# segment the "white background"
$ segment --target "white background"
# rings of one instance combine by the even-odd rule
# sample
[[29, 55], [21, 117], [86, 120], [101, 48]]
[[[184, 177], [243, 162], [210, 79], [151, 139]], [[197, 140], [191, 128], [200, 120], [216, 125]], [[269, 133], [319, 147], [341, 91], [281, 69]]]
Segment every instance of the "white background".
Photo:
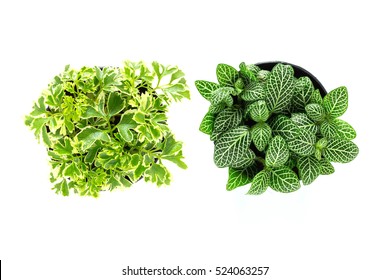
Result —
[[[212, 274], [202, 277], [181, 277], [181, 279], [390, 279], [389, 263], [390, 259], [389, 225], [390, 203], [388, 130], [390, 57], [389, 30], [390, 23], [386, 1], [286, 1], [110, 1], [2, 1], [0, 5], [1, 50], [0, 54], [1, 108], [0, 255], [3, 279], [169, 279], [173, 277], [121, 277], [121, 269], [127, 266], [203, 268], [215, 271], [215, 266], [271, 266], [267, 277], [216, 277]], [[152, 61], [177, 65], [185, 72], [192, 91], [192, 100], [172, 106], [169, 123], [179, 139], [184, 141], [188, 170], [172, 169], [174, 180], [171, 186], [159, 188], [139, 182], [128, 190], [103, 194], [99, 199], [59, 196], [50, 190], [49, 171], [45, 149], [34, 140], [33, 133], [23, 125], [23, 118], [48, 82], [68, 64], [76, 68], [85, 65], [120, 65], [124, 59]], [[238, 67], [239, 62], [253, 63], [271, 60], [282, 60], [300, 65], [316, 75], [328, 90], [344, 84], [349, 88], [349, 109], [343, 118], [352, 124], [358, 132], [356, 142], [360, 148], [360, 155], [350, 164], [336, 165], [336, 174], [321, 177], [313, 184], [290, 194], [282, 194], [269, 190], [259, 197], [245, 196], [248, 186], [231, 192], [226, 191], [227, 170], [215, 167], [212, 157], [213, 147], [207, 136], [200, 133], [197, 128], [209, 105], [196, 91], [193, 80], [202, 79], [216, 81], [215, 66], [222, 62]]]

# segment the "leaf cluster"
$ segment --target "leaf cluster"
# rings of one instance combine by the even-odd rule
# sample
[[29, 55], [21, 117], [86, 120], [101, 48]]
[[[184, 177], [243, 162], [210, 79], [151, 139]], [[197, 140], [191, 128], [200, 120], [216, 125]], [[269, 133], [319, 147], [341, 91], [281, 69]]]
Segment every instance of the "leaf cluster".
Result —
[[133, 183], [142, 178], [158, 185], [169, 184], [172, 177], [162, 161], [167, 159], [182, 168], [186, 168], [182, 153], [182, 143], [175, 139], [167, 124], [167, 112], [170, 102], [191, 97], [183, 72], [176, 67], [162, 65], [154, 61], [150, 67], [143, 62], [125, 61], [122, 68], [112, 67], [86, 67], [76, 70], [66, 66], [64, 71], [53, 79], [34, 105], [32, 111], [25, 119], [25, 124], [33, 130], [37, 139], [43, 142], [47, 149], [52, 169], [51, 180], [57, 193], [67, 196], [71, 190], [80, 195], [97, 197], [100, 191], [130, 187]]
[[305, 186], [311, 183], [320, 175], [326, 175], [334, 172], [333, 162], [348, 163], [358, 155], [358, 147], [351, 141], [357, 136], [352, 126], [339, 118], [344, 114], [348, 106], [348, 93], [345, 87], [336, 88], [322, 97], [319, 90], [315, 89], [310, 78], [305, 76], [296, 78], [292, 65], [276, 64], [271, 71], [261, 69], [256, 65], [248, 65], [241, 63], [238, 70], [226, 64], [219, 64], [216, 71], [218, 83], [201, 80], [194, 82], [201, 95], [210, 102], [210, 106], [200, 125], [200, 131], [209, 135], [215, 146], [214, 153], [215, 164], [220, 168], [229, 167], [227, 191], [251, 183], [248, 194], [261, 194], [269, 187], [276, 191], [286, 193], [298, 190], [301, 185], [300, 180]]

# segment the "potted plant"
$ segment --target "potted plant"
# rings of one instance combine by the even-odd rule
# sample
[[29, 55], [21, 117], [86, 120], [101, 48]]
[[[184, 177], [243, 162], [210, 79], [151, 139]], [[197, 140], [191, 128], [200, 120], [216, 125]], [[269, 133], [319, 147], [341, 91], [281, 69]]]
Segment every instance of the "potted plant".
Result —
[[135, 182], [142, 178], [160, 186], [170, 184], [171, 176], [162, 160], [168, 160], [185, 169], [186, 165], [182, 160], [182, 143], [176, 140], [167, 124], [167, 111], [171, 102], [191, 97], [183, 72], [176, 67], [162, 65], [157, 62], [152, 62], [152, 67], [148, 67], [144, 62], [134, 62], [126, 61], [122, 68], [114, 67], [82, 67], [79, 71], [66, 66], [64, 72], [54, 78], [36, 102], [31, 113], [25, 119], [25, 124], [33, 130], [37, 139], [42, 141], [47, 148], [52, 170], [50, 176], [56, 192], [67, 196], [71, 190], [80, 195], [97, 197], [100, 191], [129, 187]]
[[269, 187], [276, 191], [286, 193], [300, 189], [300, 180], [305, 185], [311, 184], [319, 175], [326, 175], [334, 172], [333, 162], [348, 163], [358, 155], [358, 147], [351, 141], [357, 136], [352, 126], [339, 118], [344, 114], [348, 106], [348, 95], [346, 87], [339, 87], [328, 93], [315, 77], [302, 68], [291, 64], [274, 62], [254, 65], [240, 64], [239, 70], [225, 64], [219, 64], [216, 71], [218, 83], [201, 80], [196, 81], [195, 84], [200, 94], [211, 103], [208, 111], [201, 123], [199, 130], [209, 135], [215, 146], [214, 153], [214, 162], [219, 168], [229, 167], [227, 191], [252, 183], [247, 194], [262, 194]]

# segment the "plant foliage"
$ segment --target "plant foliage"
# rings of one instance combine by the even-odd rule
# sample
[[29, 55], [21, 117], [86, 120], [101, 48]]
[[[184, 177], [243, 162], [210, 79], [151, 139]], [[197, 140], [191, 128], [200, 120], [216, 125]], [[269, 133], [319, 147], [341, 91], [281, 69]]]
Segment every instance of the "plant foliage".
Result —
[[248, 65], [241, 63], [238, 70], [226, 64], [218, 64], [217, 69], [217, 83], [201, 80], [194, 82], [200, 94], [211, 103], [209, 110], [201, 122], [200, 131], [209, 135], [215, 145], [214, 160], [218, 167], [229, 167], [228, 191], [252, 182], [248, 194], [262, 194], [269, 187], [276, 191], [286, 193], [300, 189], [300, 180], [305, 185], [311, 184], [319, 175], [325, 175], [334, 173], [332, 162], [346, 163], [351, 161], [358, 155], [358, 147], [351, 141], [357, 136], [352, 126], [339, 118], [344, 114], [348, 106], [348, 93], [345, 87], [336, 88], [322, 97], [319, 90], [315, 89], [309, 77], [295, 77], [293, 66], [278, 63], [270, 71], [264, 70], [255, 65]]
[[153, 182], [159, 186], [170, 183], [171, 175], [164, 165], [163, 160], [171, 161], [183, 169], [187, 166], [182, 160], [182, 143], [175, 139], [167, 124], [167, 111], [171, 101], [179, 101], [184, 98], [191, 98], [183, 72], [176, 67], [162, 65], [154, 61], [150, 68], [143, 62], [136, 62], [125, 61], [123, 68], [109, 67], [85, 67], [75, 70], [66, 65], [64, 72], [54, 78], [36, 102], [31, 113], [25, 118], [25, 122], [34, 132], [37, 139], [43, 142], [47, 148], [52, 169], [51, 180], [57, 193], [67, 196], [71, 190], [80, 195], [97, 197], [100, 191], [128, 187], [143, 177], [147, 181]]

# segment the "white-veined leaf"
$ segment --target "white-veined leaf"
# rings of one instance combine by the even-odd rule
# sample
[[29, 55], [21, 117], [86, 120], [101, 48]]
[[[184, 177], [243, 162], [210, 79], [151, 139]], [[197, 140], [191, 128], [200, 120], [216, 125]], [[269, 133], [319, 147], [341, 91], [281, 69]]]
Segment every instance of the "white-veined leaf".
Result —
[[234, 87], [234, 85], [236, 81], [239, 77], [239, 72], [233, 67], [226, 64], [219, 64], [218, 63], [216, 72], [218, 81], [221, 86], [229, 86]]
[[310, 103], [310, 101], [312, 94], [314, 90], [314, 87], [309, 77], [303, 76], [305, 77], [301, 77], [296, 81], [295, 85], [294, 92], [292, 99], [292, 104], [297, 110], [302, 111], [303, 111], [306, 105]]
[[300, 185], [298, 177], [292, 170], [285, 166], [281, 166], [281, 167], [271, 170], [270, 175], [270, 186], [273, 190], [284, 193], [288, 193], [293, 192], [299, 189]]
[[337, 128], [337, 133], [338, 137], [339, 137], [346, 140], [353, 140], [356, 136], [356, 132], [350, 124], [342, 120], [338, 119], [334, 119], [333, 121], [335, 124]]
[[311, 103], [307, 105], [306, 104], [305, 110], [308, 117], [315, 122], [320, 122], [324, 120], [326, 114], [324, 109], [323, 106], [320, 105], [316, 103]]
[[270, 142], [269, 147], [268, 147], [265, 159], [266, 166], [275, 168], [284, 165], [287, 161], [289, 157], [289, 150], [286, 141], [280, 136], [275, 136]]
[[314, 134], [316, 134], [318, 130], [317, 125], [304, 113], [293, 113], [291, 116], [291, 121], [292, 121], [296, 124], [299, 129], [303, 129], [308, 131]]
[[314, 90], [312, 94], [310, 99], [310, 103], [315, 103], [321, 105], [323, 105], [323, 99], [319, 90], [320, 89], [315, 89], [317, 90]]
[[254, 101], [265, 98], [265, 91], [263, 85], [258, 82], [252, 82], [248, 84], [247, 84], [242, 94], [241, 93], [241, 98], [246, 101]]
[[326, 95], [325, 96], [323, 100], [323, 105], [326, 112], [330, 117], [335, 118], [342, 116], [344, 114], [348, 107], [348, 95], [347, 88], [345, 87], [340, 87], [331, 91]]
[[326, 147], [323, 151], [323, 156], [330, 161], [333, 162], [347, 163], [355, 159], [358, 154], [359, 150], [356, 144], [348, 140], [341, 139], [337, 138], [333, 139], [329, 139]]
[[211, 135], [212, 132], [214, 127], [215, 115], [211, 113], [206, 113], [206, 114], [202, 120], [202, 121], [199, 128], [200, 131], [208, 135]]
[[287, 141], [295, 139], [299, 134], [299, 129], [295, 123], [289, 118], [283, 115], [279, 115], [274, 118], [270, 124], [270, 126], [272, 130], [273, 135], [278, 135], [283, 137]]
[[240, 123], [243, 117], [242, 110], [239, 108], [228, 107], [219, 113], [215, 119], [214, 126], [214, 130], [217, 132], [223, 132], [235, 127], [237, 127]]
[[261, 100], [258, 100], [248, 105], [247, 109], [252, 120], [257, 121], [255, 122], [265, 121], [267, 120], [269, 116], [269, 112], [267, 107], [265, 101]]
[[264, 123], [261, 123], [257, 124], [251, 128], [251, 137], [254, 144], [259, 151], [264, 151], [269, 142], [271, 138], [272, 131], [268, 124]]
[[300, 130], [300, 131], [297, 137], [287, 142], [288, 144], [289, 149], [295, 153], [301, 156], [308, 156], [314, 154], [315, 150], [316, 136], [312, 133], [306, 130]]
[[214, 158], [215, 164], [219, 167], [229, 167], [232, 163], [237, 162], [246, 154], [249, 148], [250, 142], [250, 137], [249, 128], [246, 126], [239, 126], [241, 127], [234, 128], [226, 132], [219, 137], [215, 143]]
[[268, 187], [270, 183], [270, 175], [268, 171], [263, 170], [256, 174], [256, 175], [253, 179], [251, 186], [247, 194], [252, 195], [259, 195], [265, 192]]
[[307, 157], [303, 157], [299, 158], [297, 162], [297, 166], [299, 173], [300, 178], [302, 181], [303, 185], [308, 185], [312, 183], [320, 174], [320, 162], [313, 156], [309, 156]]
[[320, 124], [320, 131], [322, 136], [328, 138], [332, 138], [337, 137], [338, 133], [336, 124], [331, 120], [326, 120]]
[[248, 167], [243, 169], [229, 168], [229, 174], [228, 181], [226, 187], [227, 190], [230, 191], [238, 187], [244, 186], [245, 185], [251, 183], [254, 177], [258, 171], [255, 164]]
[[232, 88], [228, 87], [223, 87], [216, 89], [212, 94], [210, 101], [212, 105], [216, 105], [223, 104], [229, 106], [229, 107], [233, 105], [233, 100], [232, 96], [235, 92], [236, 91]]
[[238, 160], [230, 164], [229, 167], [236, 168], [238, 169], [245, 168], [254, 164], [256, 156], [254, 152], [250, 149], [248, 149]]
[[220, 87], [219, 85], [213, 82], [210, 82], [202, 80], [197, 80], [196, 82], [195, 80], [195, 85], [198, 91], [206, 100], [210, 100], [213, 92]]
[[328, 175], [334, 173], [335, 170], [333, 166], [327, 159], [323, 158], [322, 158], [319, 163], [320, 163], [320, 174], [323, 175]]

